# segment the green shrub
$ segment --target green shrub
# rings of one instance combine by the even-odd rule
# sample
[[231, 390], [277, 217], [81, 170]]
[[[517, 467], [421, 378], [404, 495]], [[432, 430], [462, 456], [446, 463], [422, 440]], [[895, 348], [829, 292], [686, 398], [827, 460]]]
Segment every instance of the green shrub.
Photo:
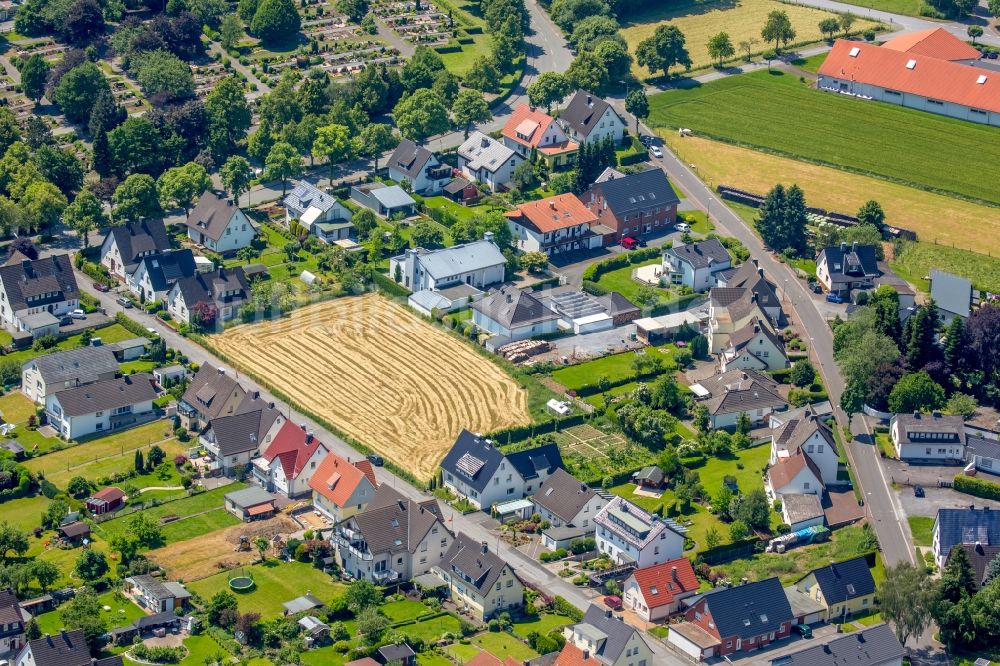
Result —
[[1000, 484], [986, 479], [971, 477], [961, 474], [954, 478], [953, 486], [955, 490], [986, 499], [1000, 500]]

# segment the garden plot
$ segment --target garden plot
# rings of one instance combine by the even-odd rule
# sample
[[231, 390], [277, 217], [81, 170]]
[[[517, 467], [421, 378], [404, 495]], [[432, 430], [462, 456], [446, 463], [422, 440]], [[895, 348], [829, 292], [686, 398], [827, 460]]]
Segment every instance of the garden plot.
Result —
[[444, 44], [451, 39], [454, 22], [447, 15], [429, 2], [390, 2], [375, 7], [375, 14], [394, 32], [408, 42], [419, 45], [433, 45]]
[[605, 476], [631, 471], [653, 462], [654, 454], [641, 446], [627, 441], [621, 434], [613, 432], [607, 433], [584, 423], [550, 435], [559, 447], [568, 471], [581, 480], [588, 483], [600, 483]]
[[404, 307], [373, 294], [354, 298], [344, 298], [298, 309], [277, 321], [234, 327], [212, 339], [212, 344], [236, 366], [268, 383], [296, 404], [402, 466], [420, 478], [428, 478], [463, 427], [480, 433], [530, 422], [526, 394], [509, 375], [457, 339], [411, 315]]

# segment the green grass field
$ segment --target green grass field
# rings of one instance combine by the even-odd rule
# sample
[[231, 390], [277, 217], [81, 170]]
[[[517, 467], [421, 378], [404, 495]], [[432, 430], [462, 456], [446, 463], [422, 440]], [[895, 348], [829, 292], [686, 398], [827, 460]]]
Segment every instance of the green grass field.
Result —
[[930, 190], [955, 193], [967, 197], [1000, 204], [1000, 180], [981, 177], [1000, 161], [1000, 129], [891, 105], [863, 101], [810, 89], [789, 74], [762, 71], [718, 80], [695, 88], [664, 92], [650, 97], [650, 125], [662, 128], [691, 127], [696, 134], [888, 179]]
[[0, 522], [7, 522], [13, 526], [25, 531], [30, 531], [40, 525], [42, 515], [48, 507], [50, 500], [42, 495], [9, 500], [2, 504], [2, 516]]
[[864, 15], [866, 10], [870, 8], [879, 11], [917, 17], [922, 17], [921, 9], [930, 9], [928, 4], [922, 0], [844, 0], [849, 4], [857, 5], [859, 14]]
[[635, 375], [635, 369], [633, 364], [638, 355], [633, 352], [625, 352], [617, 354], [606, 356], [590, 361], [558, 369], [552, 372], [552, 378], [570, 390], [576, 390], [583, 386], [596, 383], [602, 376], [611, 381], [621, 380]]
[[259, 612], [265, 618], [277, 617], [283, 613], [283, 603], [310, 592], [323, 601], [328, 601], [342, 594], [347, 587], [336, 582], [327, 574], [308, 564], [296, 562], [280, 562], [272, 560], [265, 564], [259, 564], [232, 571], [227, 571], [189, 583], [189, 589], [208, 601], [216, 592], [230, 590], [228, 582], [230, 577], [245, 572], [252, 575], [256, 583], [254, 590], [237, 595], [240, 612]]
[[396, 631], [408, 637], [419, 638], [428, 643], [438, 640], [443, 634], [448, 633], [456, 634], [460, 633], [460, 621], [453, 615], [447, 614], [433, 619], [421, 621], [413, 624], [398, 628]]
[[486, 632], [476, 636], [471, 640], [473, 644], [492, 654], [502, 661], [511, 656], [517, 661], [521, 663], [539, 656], [537, 652], [527, 645], [509, 634], [501, 632]]
[[[180, 516], [184, 519], [167, 525], [163, 529], [164, 537], [173, 536], [174, 540], [183, 540], [219, 529], [213, 526], [216, 520], [224, 520], [215, 517], [214, 513], [228, 513], [223, 508], [223, 495], [246, 487], [246, 484], [234, 483], [222, 487], [145, 509], [143, 514], [155, 522], [166, 516], [175, 515]], [[96, 531], [104, 538], [109, 540], [115, 535], [127, 529], [133, 515], [126, 515], [99, 524]], [[184, 518], [212, 511], [212, 517]], [[188, 526], [183, 526], [177, 523], [184, 523], [194, 521]], [[202, 529], [192, 529], [198, 525]]]
[[[929, 292], [929, 281], [924, 278], [929, 276], [932, 269], [937, 269], [963, 276], [971, 281], [976, 289], [996, 292], [1000, 290], [1000, 257], [994, 257], [951, 247], [924, 242], [908, 242], [903, 244], [902, 251], [889, 263], [895, 272], [922, 291]], [[997, 251], [997, 246], [983, 248]], [[989, 242], [984, 238], [984, 245]]]
[[442, 11], [449, 14], [464, 28], [478, 28], [482, 32], [470, 36], [472, 42], [468, 44], [455, 44], [461, 47], [461, 51], [439, 54], [446, 68], [452, 73], [460, 77], [469, 71], [474, 61], [480, 56], [489, 55], [492, 45], [492, 38], [487, 33], [485, 20], [481, 16], [478, 4], [471, 0], [437, 0], [437, 4]]
[[[81, 335], [75, 335], [62, 340], [52, 348], [43, 352], [36, 351], [30, 348], [12, 353], [5, 356], [5, 360], [13, 360], [19, 363], [23, 363], [42, 354], [77, 348], [81, 346]], [[103, 344], [108, 344], [134, 338], [138, 336], [116, 323], [93, 331], [93, 337], [101, 339]]]
[[[98, 596], [98, 601], [102, 608], [102, 612], [109, 628], [113, 628], [128, 625], [145, 614], [141, 608], [123, 596], [118, 599], [113, 591]], [[60, 615], [59, 608], [37, 616], [39, 627], [43, 634], [55, 634], [64, 627]], [[103, 610], [103, 606], [108, 606], [110, 610]]]
[[566, 616], [552, 613], [539, 614], [534, 618], [514, 622], [512, 628], [515, 635], [526, 640], [531, 632], [536, 632], [541, 635], [546, 635], [551, 632], [573, 623], [571, 618]]
[[933, 527], [935, 519], [931, 517], [917, 516], [908, 516], [907, 521], [909, 525], [914, 545], [918, 546], [929, 547], [932, 545], [933, 535]]

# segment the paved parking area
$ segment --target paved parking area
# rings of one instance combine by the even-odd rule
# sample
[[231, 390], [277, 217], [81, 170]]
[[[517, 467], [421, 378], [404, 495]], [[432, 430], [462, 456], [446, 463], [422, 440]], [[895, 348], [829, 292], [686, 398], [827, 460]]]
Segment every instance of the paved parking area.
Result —
[[[935, 517], [939, 508], [958, 508], [973, 505], [1000, 509], [1000, 501], [988, 500], [968, 495], [946, 487], [939, 487], [938, 482], [943, 481], [949, 482], [963, 469], [959, 466], [910, 465], [901, 461], [883, 459], [887, 479], [899, 485], [901, 489], [897, 492], [902, 510], [909, 516], [918, 516]], [[915, 483], [924, 487], [925, 497], [915, 498], [912, 487]]]
[[748, 654], [739, 659], [731, 658], [727, 660], [719, 660], [709, 663], [730, 663], [742, 666], [757, 666], [768, 663], [777, 658], [816, 644], [824, 644], [839, 636], [836, 625], [814, 625], [813, 630], [813, 639], [804, 639], [794, 633], [791, 638], [761, 651], [756, 651]]

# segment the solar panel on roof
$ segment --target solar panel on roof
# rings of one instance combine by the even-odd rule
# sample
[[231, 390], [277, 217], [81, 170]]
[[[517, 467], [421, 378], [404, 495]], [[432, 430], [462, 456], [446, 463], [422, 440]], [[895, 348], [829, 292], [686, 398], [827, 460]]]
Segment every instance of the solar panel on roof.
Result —
[[482, 468], [485, 464], [485, 461], [481, 460], [470, 454], [467, 453], [460, 457], [456, 464], [456, 468], [470, 477], [474, 477]]

